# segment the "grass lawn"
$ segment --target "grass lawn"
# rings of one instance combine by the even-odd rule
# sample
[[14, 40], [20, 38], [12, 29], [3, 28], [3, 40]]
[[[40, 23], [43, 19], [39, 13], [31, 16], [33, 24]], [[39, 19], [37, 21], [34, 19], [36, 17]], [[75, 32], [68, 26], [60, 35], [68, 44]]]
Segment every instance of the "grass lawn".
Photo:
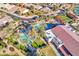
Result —
[[71, 19], [64, 15], [60, 15], [61, 19], [65, 21], [66, 22], [72, 21], [71, 20]]
[[45, 43], [41, 40], [43, 39], [36, 39], [35, 42], [39, 45], [41, 45]]
[[35, 39], [33, 43], [32, 44], [33, 47], [38, 47], [43, 45], [44, 43], [41, 38], [39, 39]]
[[0, 46], [0, 49], [4, 48], [2, 47], [4, 46]]
[[34, 41], [32, 44], [33, 47], [37, 48], [38, 47], [37, 43], [36, 45]]

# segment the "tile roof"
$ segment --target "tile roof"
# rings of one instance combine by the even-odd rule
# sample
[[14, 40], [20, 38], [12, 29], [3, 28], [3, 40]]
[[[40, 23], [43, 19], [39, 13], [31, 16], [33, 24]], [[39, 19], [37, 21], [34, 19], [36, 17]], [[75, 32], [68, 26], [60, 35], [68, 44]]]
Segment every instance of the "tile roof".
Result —
[[74, 33], [68, 30], [69, 29], [65, 27], [67, 26], [58, 26], [52, 29], [52, 30], [55, 35], [60, 39], [63, 41], [65, 46], [72, 55], [79, 56], [79, 36], [78, 36]]

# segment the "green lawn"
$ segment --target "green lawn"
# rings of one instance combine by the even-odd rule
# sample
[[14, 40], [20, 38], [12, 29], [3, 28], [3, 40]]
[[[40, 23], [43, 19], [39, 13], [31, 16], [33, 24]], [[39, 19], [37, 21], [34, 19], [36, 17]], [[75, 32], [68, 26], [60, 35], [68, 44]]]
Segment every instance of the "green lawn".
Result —
[[42, 38], [36, 38], [32, 44], [32, 46], [37, 48], [38, 47], [42, 47], [43, 44], [45, 44], [42, 40]]
[[71, 19], [64, 15], [60, 15], [61, 19], [65, 21], [66, 22], [72, 21], [71, 20]]
[[2, 47], [4, 46], [0, 46], [0, 49], [4, 48]]

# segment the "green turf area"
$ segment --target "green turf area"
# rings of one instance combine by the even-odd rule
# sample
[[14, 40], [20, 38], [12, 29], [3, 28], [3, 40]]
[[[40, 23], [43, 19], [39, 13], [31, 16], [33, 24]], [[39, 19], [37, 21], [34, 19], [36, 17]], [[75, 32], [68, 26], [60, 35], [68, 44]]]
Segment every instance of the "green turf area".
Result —
[[4, 46], [0, 46], [0, 49], [4, 48], [2, 47]]
[[19, 44], [15, 46], [17, 48], [23, 50], [25, 49], [25, 46], [21, 44]]
[[36, 48], [41, 47], [45, 44], [42, 40], [42, 38], [36, 38], [32, 44], [32, 46]]
[[71, 19], [64, 15], [60, 15], [61, 19], [65, 21], [66, 22], [70, 22], [71, 20]]
[[37, 48], [38, 46], [34, 41], [32, 44], [33, 47]]
[[0, 49], [1, 49], [5, 47], [7, 47], [6, 43], [5, 43], [1, 41], [0, 42]]

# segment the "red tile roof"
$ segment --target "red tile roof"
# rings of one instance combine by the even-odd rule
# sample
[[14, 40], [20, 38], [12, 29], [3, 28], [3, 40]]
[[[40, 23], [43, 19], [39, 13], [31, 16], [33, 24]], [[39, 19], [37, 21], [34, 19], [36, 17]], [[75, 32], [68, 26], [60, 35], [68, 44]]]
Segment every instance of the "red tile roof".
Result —
[[58, 26], [52, 29], [52, 30], [55, 35], [60, 39], [63, 41], [65, 46], [72, 55], [79, 56], [79, 36], [78, 36], [74, 33], [68, 30], [69, 29], [65, 27], [67, 26]]

